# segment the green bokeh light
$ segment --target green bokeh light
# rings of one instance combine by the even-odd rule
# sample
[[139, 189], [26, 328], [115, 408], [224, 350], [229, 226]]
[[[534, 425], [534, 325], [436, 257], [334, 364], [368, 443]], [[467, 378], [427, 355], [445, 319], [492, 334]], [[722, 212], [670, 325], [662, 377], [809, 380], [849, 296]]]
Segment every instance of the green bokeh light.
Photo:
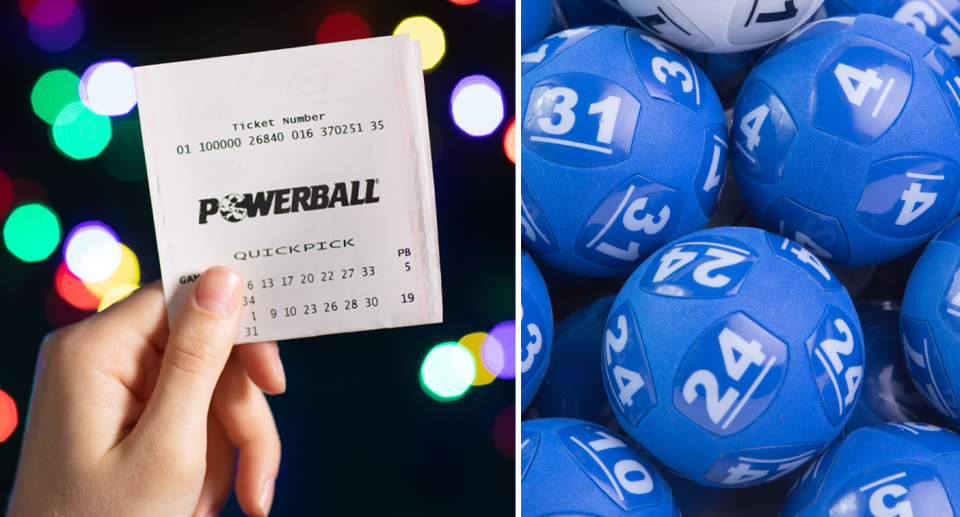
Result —
[[3, 228], [3, 236], [6, 246], [13, 255], [25, 262], [36, 262], [46, 259], [56, 248], [60, 241], [61, 231], [59, 218], [52, 210], [43, 204], [34, 203], [18, 207], [10, 214]]
[[79, 91], [80, 79], [74, 74], [66, 70], [53, 70], [42, 75], [33, 88], [31, 95], [31, 102], [34, 112], [43, 120], [49, 124], [54, 124], [61, 111], [67, 106], [75, 102], [80, 102]]
[[66, 106], [57, 117], [53, 127], [53, 137], [58, 148], [68, 156], [75, 159], [85, 159], [92, 158], [100, 154], [110, 141], [112, 133], [110, 120], [108, 116], [99, 115], [90, 110], [80, 102], [75, 102]]
[[473, 355], [463, 346], [453, 341], [435, 346], [427, 355], [422, 365], [420, 373], [421, 386], [428, 395], [440, 401], [450, 401], [458, 399], [468, 390], [474, 380], [475, 372], [475, 365]]

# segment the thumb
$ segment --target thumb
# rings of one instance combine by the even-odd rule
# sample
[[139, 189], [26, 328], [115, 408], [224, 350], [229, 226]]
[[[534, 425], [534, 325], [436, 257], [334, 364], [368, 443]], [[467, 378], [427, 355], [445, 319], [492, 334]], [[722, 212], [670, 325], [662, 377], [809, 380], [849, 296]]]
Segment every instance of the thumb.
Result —
[[162, 364], [155, 388], [140, 422], [150, 429], [149, 434], [158, 433], [162, 436], [179, 436], [178, 440], [185, 436], [206, 436], [195, 432], [204, 432], [213, 391], [233, 347], [239, 320], [238, 302], [241, 292], [240, 278], [228, 268], [214, 267], [204, 272], [188, 294], [172, 324], [165, 348]]

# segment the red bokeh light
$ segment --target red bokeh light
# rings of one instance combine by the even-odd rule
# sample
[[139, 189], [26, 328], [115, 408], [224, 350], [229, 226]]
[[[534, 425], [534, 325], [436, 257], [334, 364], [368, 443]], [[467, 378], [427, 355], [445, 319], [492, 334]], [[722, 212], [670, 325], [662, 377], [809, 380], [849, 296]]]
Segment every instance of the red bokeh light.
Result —
[[13, 204], [14, 196], [14, 190], [12, 180], [4, 173], [0, 170], [0, 221], [7, 214]]
[[69, 304], [81, 310], [95, 310], [99, 307], [100, 299], [88, 290], [81, 280], [71, 273], [67, 267], [64, 261], [59, 266], [55, 274], [54, 281], [55, 288], [60, 297]]
[[35, 7], [39, 4], [41, 0], [18, 0], [19, 9], [21, 14], [26, 18], [28, 18]]
[[495, 421], [493, 427], [493, 437], [495, 445], [499, 451], [511, 459], [515, 457], [515, 428], [516, 418], [514, 405], [510, 405], [500, 412]]
[[453, 3], [457, 5], [469, 5], [477, 3], [480, 0], [449, 0]]
[[316, 36], [316, 43], [320, 44], [368, 38], [372, 35], [369, 25], [361, 18], [355, 14], [348, 12], [341, 12], [329, 15], [323, 21], [318, 29]]
[[13, 198], [13, 204], [18, 205], [32, 201], [39, 201], [44, 203], [48, 203], [48, 197], [45, 188], [35, 181], [29, 178], [12, 178]]
[[512, 119], [505, 132], [504, 139], [504, 149], [506, 155], [511, 162], [516, 163], [516, 155], [515, 138], [516, 136], [515, 119]]
[[0, 390], [0, 442], [5, 442], [17, 427], [18, 421], [17, 407], [13, 399], [6, 393]]
[[35, 2], [29, 0], [20, 2], [21, 13], [24, 13], [25, 4], [32, 4], [28, 13], [23, 16], [27, 16], [30, 23], [39, 27], [54, 27], [63, 23], [76, 8], [76, 6], [72, 0], [42, 0]]

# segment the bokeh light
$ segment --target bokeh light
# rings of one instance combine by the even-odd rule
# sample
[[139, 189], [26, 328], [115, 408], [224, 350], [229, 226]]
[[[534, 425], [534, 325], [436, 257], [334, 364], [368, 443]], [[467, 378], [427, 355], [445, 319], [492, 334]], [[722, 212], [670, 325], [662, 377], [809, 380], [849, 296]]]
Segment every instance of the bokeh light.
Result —
[[80, 101], [79, 92], [80, 79], [70, 71], [61, 69], [47, 72], [39, 78], [31, 93], [31, 102], [33, 110], [40, 118], [49, 124], [54, 124], [59, 114], [66, 106]]
[[457, 5], [471, 5], [476, 3], [480, 0], [449, 0], [453, 3]]
[[481, 353], [483, 345], [487, 337], [486, 333], [480, 332], [466, 335], [460, 339], [458, 343], [470, 352], [473, 357], [475, 366], [475, 376], [472, 385], [477, 386], [488, 384], [496, 379], [496, 375], [489, 371], [483, 364]]
[[449, 342], [435, 346], [427, 355], [420, 370], [421, 384], [427, 394], [440, 401], [449, 401], [458, 399], [467, 391], [474, 379], [475, 369], [473, 357], [469, 351], [457, 343]]
[[120, 61], [102, 61], [89, 66], [80, 79], [79, 90], [80, 99], [87, 108], [99, 115], [116, 116], [128, 113], [137, 104], [137, 96], [132, 67]]
[[[31, 40], [42, 50], [53, 53], [67, 50], [73, 47], [83, 35], [85, 27], [84, 20], [79, 8], [69, 2], [61, 0], [43, 0], [35, 6], [28, 19], [28, 33]], [[73, 6], [64, 18], [61, 23], [49, 26], [41, 25], [57, 20], [65, 11], [59, 10], [65, 7]], [[53, 6], [47, 9], [47, 5]]]
[[74, 102], [65, 107], [58, 116], [54, 124], [53, 131], [54, 140], [57, 147], [68, 156], [75, 159], [85, 159], [92, 158], [100, 154], [109, 142], [111, 137], [111, 126], [109, 117], [97, 114], [88, 109], [82, 102]]
[[140, 271], [139, 262], [134, 252], [130, 250], [127, 246], [120, 244], [120, 262], [113, 274], [108, 279], [98, 282], [85, 282], [85, 288], [99, 299], [104, 297], [111, 291], [119, 287], [139, 285], [140, 279]]
[[20, 12], [24, 18], [28, 18], [35, 7], [42, 0], [18, 0], [18, 5]]
[[516, 162], [516, 130], [515, 119], [511, 119], [504, 136], [504, 150], [506, 155], [511, 162], [515, 164]]
[[511, 459], [515, 457], [515, 435], [516, 416], [515, 405], [510, 405], [501, 411], [499, 415], [495, 419], [492, 432], [495, 446], [502, 453]]
[[139, 287], [135, 285], [125, 285], [123, 286], [119, 286], [111, 290], [105, 295], [98, 308], [98, 311], [102, 311], [111, 305], [126, 298]]
[[490, 331], [483, 345], [482, 357], [485, 367], [501, 379], [515, 379], [516, 367], [516, 360], [515, 356], [516, 350], [516, 325], [514, 320], [508, 320], [497, 325]]
[[9, 176], [2, 171], [0, 171], [0, 221], [5, 216], [12, 206], [14, 197], [14, 192], [13, 183]]
[[451, 109], [455, 123], [466, 133], [473, 136], [485, 136], [494, 132], [505, 117], [501, 90], [494, 81], [483, 75], [471, 75], [461, 80], [454, 89], [451, 98]]
[[[20, 2], [21, 13], [24, 13], [25, 8], [29, 10], [24, 16], [28, 17], [29, 22], [40, 27], [53, 27], [64, 23], [69, 16], [76, 8], [75, 3], [71, 0], [42, 0], [31, 2]], [[25, 4], [31, 4], [28, 8]]]
[[85, 282], [99, 282], [109, 279], [118, 268], [121, 262], [121, 249], [119, 240], [114, 232], [106, 225], [98, 221], [89, 221], [76, 226], [66, 238], [63, 253], [65, 262], [72, 273]]
[[35, 262], [43, 260], [49, 257], [59, 243], [61, 235], [60, 222], [56, 214], [49, 208], [43, 204], [35, 203], [21, 206], [12, 211], [5, 224], [3, 230], [4, 242], [11, 253], [24, 262]]
[[57, 293], [62, 299], [71, 305], [79, 309], [89, 311], [97, 309], [100, 305], [101, 297], [93, 293], [84, 285], [83, 281], [78, 278], [70, 272], [65, 263], [62, 261], [54, 276], [54, 286]]
[[101, 163], [110, 175], [123, 182], [132, 182], [146, 178], [147, 174], [139, 117], [131, 116], [111, 119], [111, 140], [100, 156]]
[[394, 35], [409, 34], [411, 40], [420, 42], [422, 65], [423, 70], [429, 70], [435, 67], [441, 60], [445, 52], [445, 42], [443, 30], [432, 19], [422, 16], [418, 16], [405, 19], [394, 30]]
[[18, 421], [17, 407], [12, 397], [0, 389], [0, 442], [6, 441], [17, 427]]
[[329, 15], [325, 18], [319, 27], [316, 36], [316, 43], [320, 44], [368, 38], [371, 36], [371, 31], [369, 26], [365, 20], [354, 13], [348, 12], [340, 12]]

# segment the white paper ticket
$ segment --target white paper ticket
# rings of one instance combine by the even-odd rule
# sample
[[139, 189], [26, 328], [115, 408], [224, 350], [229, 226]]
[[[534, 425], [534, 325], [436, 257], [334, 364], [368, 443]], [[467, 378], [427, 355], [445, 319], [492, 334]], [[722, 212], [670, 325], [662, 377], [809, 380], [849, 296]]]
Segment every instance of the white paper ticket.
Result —
[[240, 275], [244, 286], [237, 344], [443, 321], [434, 189], [419, 44], [403, 35], [134, 68], [139, 108], [164, 289], [170, 322], [199, 273], [214, 265], [229, 267]]

